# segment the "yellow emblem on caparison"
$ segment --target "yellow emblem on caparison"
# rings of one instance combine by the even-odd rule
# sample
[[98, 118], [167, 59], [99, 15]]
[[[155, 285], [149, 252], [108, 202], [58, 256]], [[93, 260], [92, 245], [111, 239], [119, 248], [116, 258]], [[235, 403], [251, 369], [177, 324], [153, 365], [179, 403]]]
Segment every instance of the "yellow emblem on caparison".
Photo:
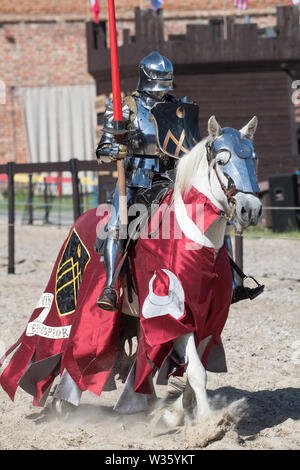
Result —
[[79, 288], [82, 281], [83, 275], [87, 265], [90, 260], [90, 255], [88, 249], [85, 247], [74, 227], [67, 242], [59, 264], [57, 269], [55, 291], [55, 300], [59, 316], [64, 316], [74, 313], [77, 301]]

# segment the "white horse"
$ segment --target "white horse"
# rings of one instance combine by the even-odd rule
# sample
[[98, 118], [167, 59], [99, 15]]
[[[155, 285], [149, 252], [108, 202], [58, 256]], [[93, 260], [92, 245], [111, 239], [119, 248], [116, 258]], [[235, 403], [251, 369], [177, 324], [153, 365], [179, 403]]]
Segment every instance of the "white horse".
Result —
[[[248, 154], [250, 164], [246, 170], [238, 165], [241, 155], [233, 162], [234, 168], [230, 175], [226, 172], [229, 160], [233, 160], [232, 150], [222, 141], [212, 156], [208, 154], [221, 137], [222, 131], [214, 116], [208, 121], [208, 138], [198, 144], [191, 152], [180, 160], [178, 165], [174, 191], [176, 217], [183, 231], [192, 240], [204, 246], [220, 249], [223, 245], [228, 219], [232, 218], [235, 224], [243, 228], [257, 224], [262, 212], [262, 205], [256, 193], [257, 192], [254, 168], [255, 153]], [[190, 407], [194, 396], [196, 400], [196, 407], [195, 420], [199, 421], [210, 412], [206, 389], [206, 371], [200, 360], [211, 337], [203, 338], [196, 348], [194, 334], [190, 333], [174, 340], [174, 349], [180, 357], [184, 357], [187, 364], [186, 371], [187, 380], [184, 392], [177, 399], [164, 413], [164, 420], [171, 427], [182, 424], [186, 412]], [[196, 188], [225, 213], [225, 217], [217, 218], [204, 235], [187, 216], [183, 202], [182, 195], [190, 190], [192, 186]], [[242, 143], [250, 144], [258, 124], [255, 116], [246, 126], [239, 131]], [[241, 172], [244, 181], [240, 181]], [[237, 177], [235, 182], [234, 173]]]

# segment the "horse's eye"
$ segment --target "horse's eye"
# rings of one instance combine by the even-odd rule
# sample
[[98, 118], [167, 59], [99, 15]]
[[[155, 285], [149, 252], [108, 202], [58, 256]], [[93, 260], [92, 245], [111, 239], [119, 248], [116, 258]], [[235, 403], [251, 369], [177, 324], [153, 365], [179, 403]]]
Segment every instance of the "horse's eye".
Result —
[[223, 166], [227, 164], [230, 158], [230, 152], [226, 150], [220, 150], [222, 151], [218, 152], [216, 160], [219, 165]]

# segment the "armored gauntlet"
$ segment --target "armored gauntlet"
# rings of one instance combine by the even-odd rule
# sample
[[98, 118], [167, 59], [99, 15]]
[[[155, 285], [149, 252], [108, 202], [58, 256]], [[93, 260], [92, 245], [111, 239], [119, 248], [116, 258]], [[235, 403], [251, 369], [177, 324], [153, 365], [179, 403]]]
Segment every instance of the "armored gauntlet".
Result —
[[128, 154], [128, 150], [126, 145], [124, 144], [112, 143], [106, 143], [102, 145], [98, 145], [96, 152], [96, 156], [99, 163], [107, 163], [121, 159], [125, 159], [126, 158]]

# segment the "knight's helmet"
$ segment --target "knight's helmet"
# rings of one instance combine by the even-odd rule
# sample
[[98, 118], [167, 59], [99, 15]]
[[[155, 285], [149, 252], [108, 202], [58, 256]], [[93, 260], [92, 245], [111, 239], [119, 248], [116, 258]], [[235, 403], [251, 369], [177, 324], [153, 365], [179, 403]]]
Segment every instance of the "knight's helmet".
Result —
[[139, 65], [139, 80], [137, 88], [138, 91], [164, 91], [166, 92], [173, 89], [173, 66], [169, 59], [163, 56], [157, 51], [152, 51], [149, 55], [142, 59]]

